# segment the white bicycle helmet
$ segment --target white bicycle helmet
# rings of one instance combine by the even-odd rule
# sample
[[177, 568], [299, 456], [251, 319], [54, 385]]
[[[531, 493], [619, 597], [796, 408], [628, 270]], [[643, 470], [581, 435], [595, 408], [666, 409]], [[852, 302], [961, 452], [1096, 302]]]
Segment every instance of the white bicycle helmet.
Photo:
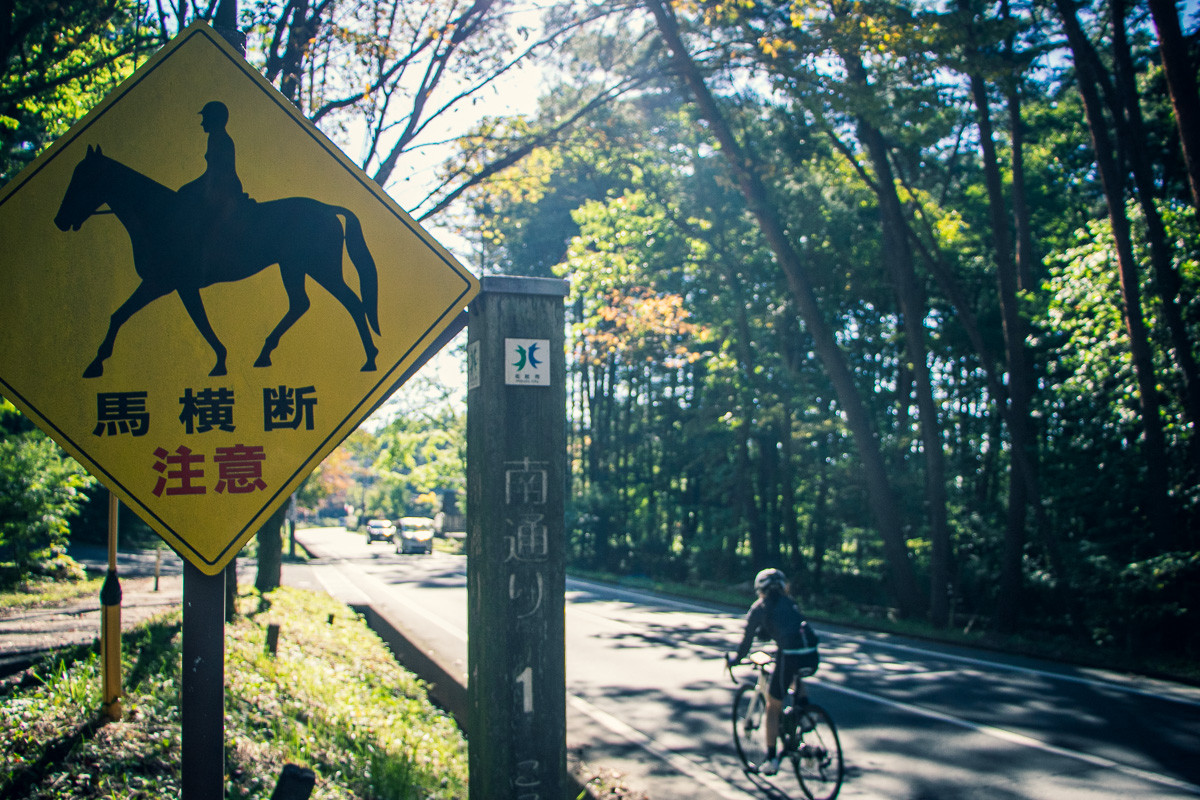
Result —
[[773, 589], [783, 591], [787, 584], [787, 577], [781, 570], [773, 568], [768, 568], [759, 572], [756, 576], [754, 582], [755, 592], [764, 593]]

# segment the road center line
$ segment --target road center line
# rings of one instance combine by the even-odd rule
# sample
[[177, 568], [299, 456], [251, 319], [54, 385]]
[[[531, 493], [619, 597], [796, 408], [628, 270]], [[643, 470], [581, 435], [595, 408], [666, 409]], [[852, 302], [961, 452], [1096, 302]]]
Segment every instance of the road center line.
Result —
[[1200, 796], [1200, 786], [1162, 774], [1124, 764], [1102, 757], [1053, 745], [1035, 738], [993, 726], [981, 724], [933, 710], [859, 691], [835, 683], [814, 679], [805, 680], [834, 692], [838, 692], [866, 701], [885, 705], [903, 711], [971, 730], [1012, 744], [1042, 751], [1046, 753], [1079, 761], [1103, 768], [1111, 769], [1131, 777], [1195, 794]]
[[[844, 639], [868, 646], [913, 654], [922, 657], [974, 665], [983, 668], [1027, 675], [1108, 690], [1170, 702], [1200, 707], [1200, 697], [1193, 697], [1178, 692], [1170, 693], [1148, 689], [1111, 679], [1081, 676], [988, 660], [934, 650], [923, 647], [850, 634], [820, 631], [831, 639]], [[568, 576], [568, 580], [598, 594], [621, 595], [652, 605], [664, 606], [729, 618], [741, 619], [739, 615], [718, 606], [659, 597], [640, 590], [594, 582]]]
[[882, 641], [872, 638], [862, 638], [846, 634], [829, 634], [836, 637], [846, 638], [876, 647], [915, 654], [925, 658], [950, 661], [967, 664], [991, 670], [999, 670], [1055, 680], [1155, 699], [1163, 701], [1200, 707], [1200, 700], [1176, 694], [1165, 694], [1107, 679], [1083, 677], [994, 661], [987, 661], [966, 656], [936, 651], [905, 644]]

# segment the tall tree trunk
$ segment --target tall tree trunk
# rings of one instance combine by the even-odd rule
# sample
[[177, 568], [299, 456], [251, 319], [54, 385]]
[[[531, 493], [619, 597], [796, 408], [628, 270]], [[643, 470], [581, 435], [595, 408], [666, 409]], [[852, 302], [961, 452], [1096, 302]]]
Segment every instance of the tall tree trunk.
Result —
[[754, 477], [749, 450], [751, 435], [751, 405], [743, 408], [743, 414], [740, 424], [733, 430], [737, 440], [735, 453], [736, 457], [736, 474], [734, 478], [741, 515], [746, 524], [750, 543], [752, 568], [756, 571], [770, 566], [771, 553], [769, 551], [764, 521], [755, 497]]
[[891, 588], [901, 614], [909, 618], [919, 616], [923, 605], [908, 551], [898, 502], [888, 477], [877, 434], [853, 375], [821, 310], [799, 254], [794, 247], [760, 177], [763, 171], [740, 145], [683, 42], [673, 12], [660, 0], [645, 1], [672, 56], [679, 75], [693, 96], [703, 117], [707, 120], [738, 186], [784, 274], [801, 316], [813, 340], [814, 350], [824, 367], [837, 395], [863, 465], [873, 515], [883, 541]]
[[[888, 148], [881, 130], [861, 115], [858, 120], [859, 137], [865, 146], [876, 176], [875, 187], [882, 217], [883, 259], [891, 275], [902, 313], [905, 344], [917, 400], [918, 420], [925, 466], [926, 501], [931, 545], [929, 603], [930, 621], [936, 626], [944, 626], [948, 620], [948, 588], [950, 576], [950, 540], [946, 504], [945, 475], [945, 455], [942, 443], [940, 417], [933, 394], [924, 320], [927, 305], [917, 277], [909, 238], [909, 231], [890, 162]], [[842, 57], [855, 88], [871, 95], [872, 90], [864, 65], [857, 53], [843, 52]]]
[[309, 17], [310, 0], [290, 0], [280, 16], [268, 49], [265, 73], [268, 80], [272, 82], [278, 80], [281, 93], [294, 104], [298, 104], [300, 94], [304, 59], [319, 30], [322, 7]]
[[976, 72], [970, 76], [972, 94], [976, 105], [996, 264], [998, 292], [1008, 376], [1009, 432], [1013, 449], [1025, 457], [1012, 459], [1009, 474], [1009, 493], [996, 620], [1000, 630], [1011, 631], [1016, 627], [1020, 611], [1023, 580], [1022, 569], [1029, 505], [1040, 501], [1037, 497], [1038, 478], [1036, 473], [1037, 447], [1031, 411], [1033, 381], [1031, 359], [1026, 348], [1027, 326], [1019, 308], [1019, 274], [1011, 238], [999, 161], [996, 153], [987, 88], [982, 77]]
[[255, 586], [258, 591], [264, 594], [278, 588], [281, 584], [283, 527], [287, 517], [288, 505], [285, 503], [271, 515], [257, 533], [258, 557]]
[[810, 540], [813, 550], [811, 569], [811, 593], [815, 594], [821, 592], [823, 588], [824, 563], [829, 539], [828, 526], [829, 463], [827, 442], [822, 441], [817, 447], [817, 471], [815, 479], [817, 486], [813, 503], [814, 507], [810, 527]]
[[[1039, 432], [1033, 414], [1037, 382], [1035, 360], [1032, 352], [1022, 343], [1025, 359], [1022, 373], [1010, 376], [1014, 383], [1020, 382], [1021, 401], [1027, 406], [1026, 429], [1014, 435], [1013, 457], [1018, 463], [1010, 476], [1024, 485], [1027, 504], [1033, 515], [1033, 531], [1043, 547], [1053, 572], [1058, 578], [1059, 596], [1064, 608], [1075, 615], [1075, 594], [1067, 590], [1070, 572], [1059, 532], [1048, 523], [1041, 485]], [[1037, 261], [1033, 239], [1032, 215], [1028, 204], [1024, 168], [1025, 127], [1021, 107], [1021, 93], [1013, 39], [1011, 35], [1005, 47], [1012, 77], [1005, 90], [1009, 121], [1011, 152], [1013, 230], [1015, 237], [1015, 270], [1018, 292], [1035, 292], [1039, 287], [1033, 268]], [[1006, 580], [1013, 586], [1023, 585], [1022, 566], [1024, 551], [1024, 536], [1021, 542], [1007, 542], [1006, 566], [1010, 573]], [[1004, 0], [1001, 10], [1006, 21], [1011, 20], [1008, 3]], [[1009, 419], [1010, 433], [1016, 425]]]
[[781, 534], [784, 545], [791, 554], [791, 564], [793, 571], [800, 570], [807, 573], [807, 567], [804, 563], [799, 538], [795, 504], [795, 469], [792, 432], [793, 414], [788, 397], [788, 392], [785, 388], [781, 402], [780, 458], [781, 462], [780, 481], [780, 502], [779, 511], [781, 523]]
[[1187, 44], [1182, 32], [1175, 0], [1149, 0], [1149, 6], [1158, 34], [1160, 52], [1187, 168], [1189, 183], [1196, 212], [1200, 217], [1200, 95], [1197, 84], [1196, 69], [1189, 54]]
[[[1114, 103], [1111, 108], [1118, 137], [1124, 144], [1120, 149], [1128, 155], [1135, 183], [1136, 192], [1146, 225], [1146, 233], [1162, 314], [1170, 336], [1174, 360], [1183, 378], [1182, 403], [1185, 413], [1193, 428], [1188, 448], [1194, 460], [1199, 454], [1200, 437], [1195, 431], [1200, 422], [1200, 371], [1197, 366], [1192, 339], [1188, 332], [1180, 306], [1183, 283], [1173, 263], [1173, 255], [1163, 221], [1156, 204], [1157, 194], [1146, 148], [1141, 144], [1149, 139], [1140, 106], [1132, 57], [1125, 29], [1126, 15], [1126, 0], [1110, 0], [1115, 71]], [[1185, 306], [1191, 298], [1185, 295], [1182, 299]]]
[[1169, 497], [1165, 438], [1152, 353], [1141, 305], [1137, 266], [1134, 257], [1130, 224], [1125, 209], [1125, 187], [1120, 164], [1114, 152], [1098, 89], [1102, 77], [1097, 72], [1099, 65], [1079, 23], [1071, 0], [1055, 0], [1072, 51], [1080, 89], [1114, 236], [1127, 332], [1138, 386], [1144, 435], [1144, 453], [1147, 475], [1143, 509], [1151, 535], [1161, 542], [1166, 534]]
[[[1033, 273], [1033, 266], [1036, 259], [1034, 253], [1032, 215], [1028, 204], [1024, 168], [1024, 121], [1021, 109], [1020, 89], [1015, 79], [1005, 92], [1008, 110], [1012, 156], [1012, 206], [1016, 247], [1016, 277], [1019, 291], [1032, 292], [1037, 288]], [[1033, 375], [1029, 374], [1030, 386], [1034, 385]]]
[[611, 439], [607, 416], [611, 394], [605, 381], [611, 367], [606, 359], [605, 363], [588, 367], [586, 374], [591, 377], [591, 382], [583, 389], [587, 394], [592, 437], [587, 452], [587, 483], [593, 490], [591, 497], [594, 518], [592, 522], [594, 567], [603, 570], [612, 569], [609, 531], [611, 527], [611, 497], [607, 494], [609, 484], [605, 479], [605, 468], [607, 456], [604, 448]]

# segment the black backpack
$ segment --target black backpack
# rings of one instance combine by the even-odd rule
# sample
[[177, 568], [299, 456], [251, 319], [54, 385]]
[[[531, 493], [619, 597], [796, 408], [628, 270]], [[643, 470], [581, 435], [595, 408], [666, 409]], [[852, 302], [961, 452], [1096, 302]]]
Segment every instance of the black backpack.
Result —
[[808, 677], [816, 672], [820, 664], [819, 645], [819, 636], [808, 622], [801, 622], [800, 631], [801, 647], [797, 649], [789, 649], [783, 652], [787, 655], [799, 658], [800, 666], [798, 673], [800, 677]]

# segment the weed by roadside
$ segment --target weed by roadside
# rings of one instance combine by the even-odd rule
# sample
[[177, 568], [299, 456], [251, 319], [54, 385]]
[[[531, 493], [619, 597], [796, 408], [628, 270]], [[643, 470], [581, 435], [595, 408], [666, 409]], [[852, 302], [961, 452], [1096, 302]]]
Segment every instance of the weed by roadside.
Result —
[[[361, 798], [454, 798], [466, 796], [466, 745], [454, 722], [431, 705], [422, 682], [396, 664], [383, 644], [349, 609], [322, 595], [284, 587], [261, 600], [256, 595], [239, 598], [242, 615], [226, 631], [226, 798], [269, 798], [284, 762], [302, 764], [318, 774], [314, 800]], [[33, 680], [0, 696], [0, 799], [66, 800], [79, 798], [150, 799], [178, 797], [180, 752], [179, 693], [180, 671], [180, 617], [174, 612], [139, 627], [123, 639], [124, 717], [119, 723], [100, 723], [99, 658], [84, 648], [41, 667]], [[264, 649], [268, 624], [281, 625], [278, 652], [273, 656]]]
[[465, 551], [465, 539], [461, 538], [436, 538], [434, 541], [434, 549], [438, 552], [453, 555], [462, 555]]
[[[466, 796], [466, 745], [454, 722], [430, 704], [424, 683], [398, 666], [384, 645], [350, 610], [323, 595], [286, 588], [268, 595], [269, 603], [234, 626], [243, 634], [229, 641], [227, 660], [247, 667], [229, 675], [227, 712], [243, 722], [231, 745], [242, 763], [260, 763], [272, 748], [287, 754], [285, 760], [308, 766], [330, 782], [349, 791], [327, 797], [410, 797], [433, 798]], [[272, 658], [265, 649], [266, 628], [271, 622], [281, 625], [278, 653]], [[284, 762], [276, 760], [274, 771]]]

